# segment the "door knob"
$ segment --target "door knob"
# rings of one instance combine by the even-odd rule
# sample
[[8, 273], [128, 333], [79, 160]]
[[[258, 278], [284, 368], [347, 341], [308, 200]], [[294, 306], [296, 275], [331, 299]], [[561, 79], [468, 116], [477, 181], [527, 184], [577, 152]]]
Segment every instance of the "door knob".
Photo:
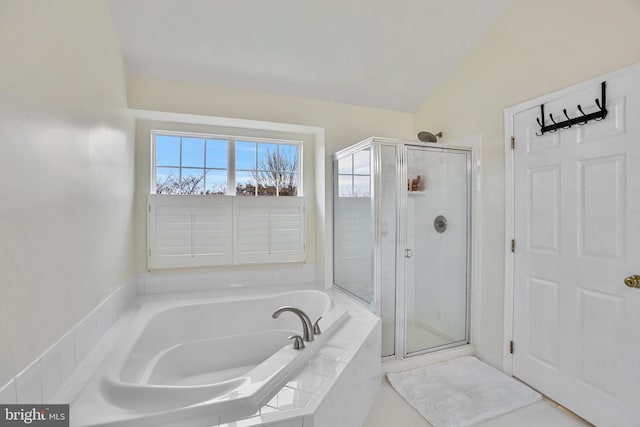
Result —
[[633, 276], [626, 277], [624, 280], [625, 285], [629, 287], [636, 288], [640, 288], [640, 275], [631, 275]]

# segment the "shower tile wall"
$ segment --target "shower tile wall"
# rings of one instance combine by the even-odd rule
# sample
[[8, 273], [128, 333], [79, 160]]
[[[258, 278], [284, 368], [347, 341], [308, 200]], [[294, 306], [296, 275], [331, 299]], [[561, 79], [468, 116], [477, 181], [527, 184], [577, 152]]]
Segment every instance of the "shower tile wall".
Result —
[[[463, 155], [453, 161], [451, 156], [437, 155], [431, 154], [418, 162], [419, 171], [408, 171], [410, 176], [421, 174], [425, 180], [425, 187], [423, 192], [408, 192], [408, 227], [407, 246], [420, 255], [408, 261], [406, 282], [415, 286], [407, 286], [407, 308], [409, 321], [438, 335], [455, 340], [464, 339], [466, 319], [466, 291], [467, 188], [466, 161]], [[434, 219], [439, 215], [444, 215], [447, 219], [447, 230], [443, 233], [438, 233], [433, 226]]]

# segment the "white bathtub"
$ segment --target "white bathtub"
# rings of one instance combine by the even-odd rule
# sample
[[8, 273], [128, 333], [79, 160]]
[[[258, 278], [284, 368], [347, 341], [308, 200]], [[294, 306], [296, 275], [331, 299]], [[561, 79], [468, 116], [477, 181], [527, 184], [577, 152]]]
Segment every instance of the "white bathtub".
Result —
[[[213, 418], [233, 419], [256, 413], [346, 320], [347, 315], [344, 309], [333, 304], [329, 296], [321, 291], [305, 290], [251, 297], [146, 303], [136, 315], [129, 330], [71, 408], [71, 425], [79, 426], [210, 426]], [[296, 315], [286, 312], [273, 320], [272, 315], [277, 308], [287, 305], [294, 306], [306, 312], [313, 321], [322, 316], [319, 324], [323, 332], [301, 350], [294, 350], [288, 336], [302, 333], [302, 323]]]

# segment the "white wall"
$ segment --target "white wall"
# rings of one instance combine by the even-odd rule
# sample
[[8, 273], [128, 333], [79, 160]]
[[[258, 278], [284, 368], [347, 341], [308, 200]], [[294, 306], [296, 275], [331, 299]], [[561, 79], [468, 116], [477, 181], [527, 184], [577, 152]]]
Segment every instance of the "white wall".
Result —
[[483, 218], [482, 281], [479, 328], [474, 333], [476, 346], [480, 354], [496, 365], [500, 364], [503, 343], [504, 253], [504, 152], [503, 111], [507, 107], [640, 61], [640, 3], [636, 0], [612, 0], [605, 2], [593, 0], [515, 0], [512, 6], [496, 22], [488, 33], [449, 74], [416, 112], [414, 130], [444, 131], [444, 142], [453, 142], [464, 137], [481, 134], [483, 142], [482, 193]]
[[125, 81], [121, 56], [106, 2], [75, 0], [52, 2], [45, 0], [3, 0], [0, 4], [0, 163], [0, 291], [0, 386], [24, 368], [116, 288], [132, 277], [132, 200], [133, 165], [132, 125], [126, 110]]
[[[315, 158], [316, 164], [323, 160], [325, 168], [324, 182], [314, 182], [318, 189], [325, 194], [324, 210], [315, 220], [326, 225], [318, 231], [322, 234], [321, 247], [316, 249], [315, 260], [318, 264], [326, 266], [331, 262], [331, 249], [332, 175], [331, 153], [372, 136], [412, 139], [413, 114], [328, 102], [288, 97], [179, 82], [129, 76], [128, 81], [128, 106], [134, 109], [180, 113], [292, 124], [323, 128], [325, 137], [324, 158]], [[136, 182], [136, 230], [136, 270], [144, 272], [146, 239], [140, 231], [145, 229], [145, 202], [149, 187], [149, 173], [148, 138], [138, 128], [136, 166], [137, 175]], [[316, 170], [316, 176], [323, 175]], [[330, 274], [324, 273], [330, 280]]]

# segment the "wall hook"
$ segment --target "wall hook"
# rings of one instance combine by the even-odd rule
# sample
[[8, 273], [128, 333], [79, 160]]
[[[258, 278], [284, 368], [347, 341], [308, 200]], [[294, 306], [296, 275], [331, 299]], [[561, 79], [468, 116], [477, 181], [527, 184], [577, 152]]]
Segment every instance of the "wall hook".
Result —
[[606, 82], [601, 82], [601, 98], [594, 100], [599, 110], [593, 113], [586, 114], [579, 103], [577, 107], [581, 115], [573, 118], [569, 117], [566, 109], [563, 109], [563, 113], [567, 120], [560, 122], [556, 122], [553, 118], [553, 114], [548, 114], [552, 124], [545, 125], [544, 103], [540, 105], [541, 112], [540, 117], [535, 119], [540, 127], [540, 132], [536, 132], [536, 135], [541, 136], [547, 132], [555, 132], [559, 129], [567, 129], [576, 124], [581, 126], [587, 124], [590, 120], [599, 121], [607, 117], [608, 112], [606, 108]]
[[580, 104], [578, 104], [577, 107], [579, 111], [582, 115], [582, 119], [583, 117], [585, 119], [583, 123], [578, 123], [578, 125], [582, 125], [580, 126], [587, 124], [588, 120], [586, 119], [587, 115], [584, 112]]
[[571, 118], [568, 116], [567, 111], [566, 109], [563, 109], [564, 116], [567, 118], [568, 125], [565, 127], [563, 127], [563, 129], [567, 129], [571, 128], [572, 124], [571, 123]]
[[549, 126], [553, 128], [548, 130], [550, 131], [548, 132], [556, 132], [558, 128], [558, 125], [553, 118], [552, 114], [550, 112], [549, 117], [552, 122], [554, 124]]
[[[599, 99], [596, 99], [595, 102], [600, 111], [603, 111], [604, 109], [601, 105]], [[600, 121], [604, 119], [604, 117], [599, 117], [601, 118], [596, 118], [593, 120], [597, 121]]]

